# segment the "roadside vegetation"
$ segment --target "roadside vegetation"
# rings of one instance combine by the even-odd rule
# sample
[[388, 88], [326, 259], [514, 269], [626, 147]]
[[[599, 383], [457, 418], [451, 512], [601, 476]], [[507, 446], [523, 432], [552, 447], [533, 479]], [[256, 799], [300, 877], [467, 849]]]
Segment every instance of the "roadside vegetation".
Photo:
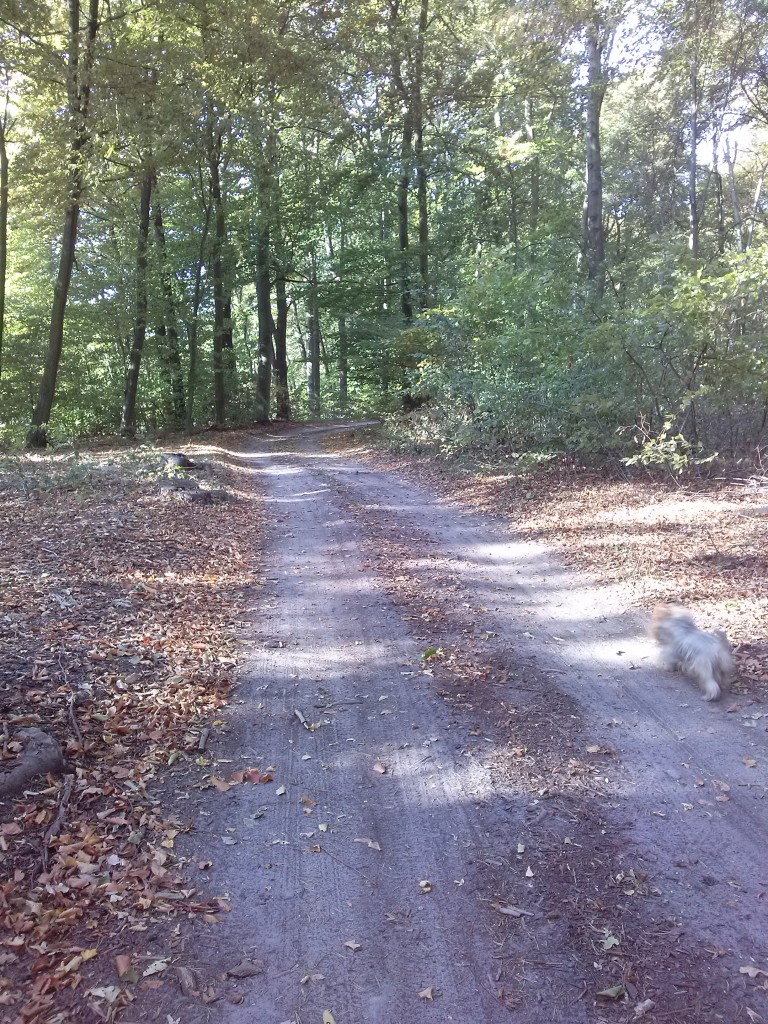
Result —
[[477, 444], [511, 453], [605, 453], [667, 464], [748, 455], [764, 444], [767, 419], [765, 174], [768, 83], [765, 6], [756, 0], [542, 3], [536, 0], [507, 5], [428, 0], [301, 5], [229, 3], [225, 15], [207, 0], [183, 9], [164, 0], [151, 4], [58, 1], [10, 5], [0, 23], [0, 435], [7, 444], [38, 447], [84, 435], [148, 435], [158, 430], [429, 408], [432, 432], [449, 452]]

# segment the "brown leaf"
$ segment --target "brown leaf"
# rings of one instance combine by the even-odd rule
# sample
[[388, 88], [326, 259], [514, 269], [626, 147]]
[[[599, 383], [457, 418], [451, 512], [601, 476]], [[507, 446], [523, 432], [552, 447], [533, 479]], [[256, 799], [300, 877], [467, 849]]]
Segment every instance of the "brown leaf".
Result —
[[180, 988], [183, 994], [188, 997], [195, 997], [199, 995], [199, 987], [195, 973], [190, 969], [184, 966], [176, 965], [175, 970], [179, 983]]
[[119, 954], [115, 956], [115, 960], [118, 976], [122, 979], [132, 968], [132, 961], [130, 956], [126, 954]]
[[228, 968], [226, 972], [228, 976], [238, 978], [247, 978], [256, 976], [264, 973], [265, 969], [264, 961], [256, 960], [243, 959], [232, 968]]

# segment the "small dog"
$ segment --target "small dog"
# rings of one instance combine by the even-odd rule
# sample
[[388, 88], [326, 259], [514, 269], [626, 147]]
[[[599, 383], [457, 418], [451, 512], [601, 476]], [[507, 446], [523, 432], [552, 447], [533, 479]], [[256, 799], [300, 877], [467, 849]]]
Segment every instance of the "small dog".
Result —
[[667, 668], [680, 671], [698, 683], [706, 701], [716, 700], [736, 675], [730, 644], [725, 633], [720, 630], [710, 633], [699, 630], [690, 613], [684, 608], [660, 604], [655, 607], [651, 628], [651, 635], [661, 648], [662, 657]]

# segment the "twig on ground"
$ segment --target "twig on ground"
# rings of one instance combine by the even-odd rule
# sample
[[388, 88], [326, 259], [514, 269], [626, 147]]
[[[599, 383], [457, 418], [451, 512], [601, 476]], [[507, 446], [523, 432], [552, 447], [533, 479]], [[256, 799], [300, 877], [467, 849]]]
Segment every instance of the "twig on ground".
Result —
[[70, 695], [68, 701], [68, 717], [78, 743], [82, 743], [83, 738], [75, 712], [77, 704], [77, 694], [73, 691]]
[[42, 840], [42, 867], [43, 871], [48, 871], [48, 862], [50, 842], [57, 835], [61, 828], [71, 796], [72, 791], [75, 779], [74, 775], [67, 775], [64, 780], [57, 813], [52, 823], [46, 831]]

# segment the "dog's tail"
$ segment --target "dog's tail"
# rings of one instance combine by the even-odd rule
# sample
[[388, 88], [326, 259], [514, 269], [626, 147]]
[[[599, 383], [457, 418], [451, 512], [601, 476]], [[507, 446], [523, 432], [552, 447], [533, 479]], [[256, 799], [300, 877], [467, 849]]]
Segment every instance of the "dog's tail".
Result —
[[698, 673], [698, 678], [702, 691], [702, 699], [706, 701], [716, 701], [721, 695], [721, 690], [711, 671], [711, 667], [707, 666], [707, 670]]

